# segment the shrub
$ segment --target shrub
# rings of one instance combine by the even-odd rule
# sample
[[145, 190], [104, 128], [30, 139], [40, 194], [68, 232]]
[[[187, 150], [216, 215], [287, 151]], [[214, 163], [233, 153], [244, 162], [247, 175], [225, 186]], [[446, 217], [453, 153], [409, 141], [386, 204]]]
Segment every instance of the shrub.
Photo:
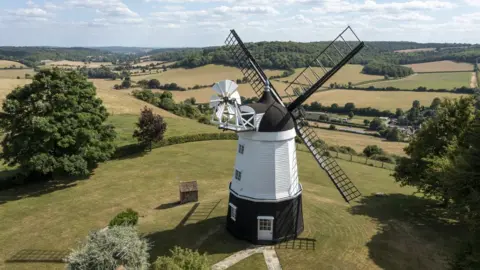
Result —
[[336, 126], [332, 124], [329, 126], [330, 131], [331, 130], [336, 130]]
[[158, 270], [206, 270], [210, 268], [206, 254], [201, 254], [197, 251], [193, 251], [189, 249], [183, 249], [177, 246], [175, 246], [171, 251], [170, 249], [171, 256], [161, 256], [157, 258], [153, 265], [153, 269]]
[[357, 152], [352, 148], [348, 146], [339, 146], [341, 147], [337, 147], [337, 151], [341, 153], [353, 155], [357, 155]]
[[149, 265], [149, 255], [148, 251], [150, 248], [146, 240], [140, 237], [134, 227], [128, 226], [114, 226], [114, 227], [92, 232], [88, 235], [86, 241], [78, 248], [73, 250], [66, 259], [67, 269], [73, 270], [96, 269], [116, 269], [122, 265], [127, 269], [148, 269]]
[[109, 227], [118, 226], [132, 226], [137, 225], [138, 221], [138, 213], [130, 208], [118, 214], [110, 221], [109, 226]]
[[370, 145], [364, 148], [363, 153], [366, 155], [364, 156], [370, 157], [374, 155], [383, 155], [384, 153], [383, 149], [381, 148], [376, 145]]
[[205, 116], [203, 116], [199, 118], [198, 121], [199, 123], [206, 124], [210, 125], [211, 123], [209, 118]]
[[393, 157], [383, 154], [376, 154], [369, 157], [369, 158], [373, 160], [381, 161], [382, 162], [395, 164], [395, 159]]

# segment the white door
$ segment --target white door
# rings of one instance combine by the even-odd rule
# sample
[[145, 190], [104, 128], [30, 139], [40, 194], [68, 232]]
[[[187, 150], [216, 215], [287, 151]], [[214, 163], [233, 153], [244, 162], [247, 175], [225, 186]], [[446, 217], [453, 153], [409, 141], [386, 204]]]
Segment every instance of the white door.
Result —
[[273, 217], [259, 217], [257, 218], [258, 222], [258, 240], [272, 240], [273, 238]]

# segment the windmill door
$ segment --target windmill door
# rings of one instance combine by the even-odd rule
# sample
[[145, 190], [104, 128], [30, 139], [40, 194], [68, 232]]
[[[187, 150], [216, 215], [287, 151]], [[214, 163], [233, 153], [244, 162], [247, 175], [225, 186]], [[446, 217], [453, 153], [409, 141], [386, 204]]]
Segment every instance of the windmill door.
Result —
[[258, 225], [257, 224], [258, 232], [258, 240], [262, 240], [271, 241], [273, 238], [273, 217], [266, 217], [260, 216], [257, 218], [258, 222], [257, 221]]

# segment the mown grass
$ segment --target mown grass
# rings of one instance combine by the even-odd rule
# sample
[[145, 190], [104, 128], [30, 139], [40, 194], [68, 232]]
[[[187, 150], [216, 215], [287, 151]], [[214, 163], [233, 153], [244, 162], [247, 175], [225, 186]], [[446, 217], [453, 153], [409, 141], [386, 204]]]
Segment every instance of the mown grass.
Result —
[[[47, 250], [67, 250], [76, 246], [78, 240], [83, 240], [89, 231], [104, 228], [115, 214], [127, 208], [132, 208], [140, 213], [138, 229], [152, 243], [151, 259], [164, 255], [175, 245], [196, 249], [207, 253], [212, 264], [248, 246], [246, 242], [235, 239], [224, 230], [228, 200], [228, 184], [231, 179], [236, 150], [236, 141], [211, 141], [185, 144], [156, 149], [142, 157], [110, 161], [100, 165], [87, 180], [72, 182], [65, 186], [51, 186], [48, 191], [39, 186], [0, 192], [0, 217], [0, 237], [2, 244], [0, 251], [0, 268], [17, 269], [64, 269], [64, 264], [38, 263], [12, 263], [4, 262], [20, 251], [26, 249]], [[303, 208], [305, 229], [300, 237], [315, 240], [315, 250], [276, 248], [283, 269], [290, 269], [445, 269], [445, 254], [456, 246], [452, 240], [458, 231], [450, 231], [451, 225], [438, 224], [435, 218], [423, 219], [428, 201], [410, 195], [414, 189], [401, 187], [394, 183], [389, 171], [358, 164], [338, 161], [364, 195], [362, 199], [349, 205], [345, 203], [326, 175], [308, 153], [298, 151], [299, 176], [303, 186]], [[200, 211], [193, 213], [185, 226], [179, 225], [194, 204], [172, 206], [178, 199], [178, 187], [179, 181], [197, 180], [199, 184]], [[263, 260], [243, 262], [254, 269], [265, 264]], [[376, 192], [387, 193], [385, 197], [378, 198], [370, 195]]]
[[428, 89], [448, 89], [459, 88], [463, 86], [468, 87], [470, 86], [471, 71], [469, 72], [461, 72], [441, 73], [437, 73], [415, 74], [402, 79], [396, 80], [390, 80], [377, 82], [369, 84], [362, 85], [362, 87], [374, 86], [377, 87], [395, 87], [401, 89], [407, 89], [405, 90], [415, 89], [422, 86]]
[[252, 255], [229, 268], [227, 269], [232, 270], [246, 270], [244, 269], [253, 270], [265, 270], [267, 267], [265, 261], [265, 259], [262, 253], [258, 253]]
[[414, 100], [419, 100], [422, 105], [429, 106], [435, 97], [444, 98], [458, 98], [462, 95], [450, 93], [438, 93], [418, 92], [374, 91], [346, 90], [332, 90], [330, 91], [320, 92], [313, 95], [307, 100], [308, 104], [314, 101], [320, 102], [322, 105], [326, 106], [336, 103], [341, 106], [348, 102], [354, 102], [357, 108], [372, 107], [381, 110], [390, 110], [395, 113], [396, 108], [401, 108], [405, 110], [410, 109]]

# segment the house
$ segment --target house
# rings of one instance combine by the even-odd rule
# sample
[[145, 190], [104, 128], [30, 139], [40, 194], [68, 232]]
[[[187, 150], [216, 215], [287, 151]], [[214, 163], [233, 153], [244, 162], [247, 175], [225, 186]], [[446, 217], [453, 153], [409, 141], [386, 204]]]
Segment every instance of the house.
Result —
[[180, 204], [182, 204], [190, 202], [197, 202], [198, 200], [198, 186], [196, 181], [191, 181], [189, 182], [181, 182], [179, 187], [180, 195]]

